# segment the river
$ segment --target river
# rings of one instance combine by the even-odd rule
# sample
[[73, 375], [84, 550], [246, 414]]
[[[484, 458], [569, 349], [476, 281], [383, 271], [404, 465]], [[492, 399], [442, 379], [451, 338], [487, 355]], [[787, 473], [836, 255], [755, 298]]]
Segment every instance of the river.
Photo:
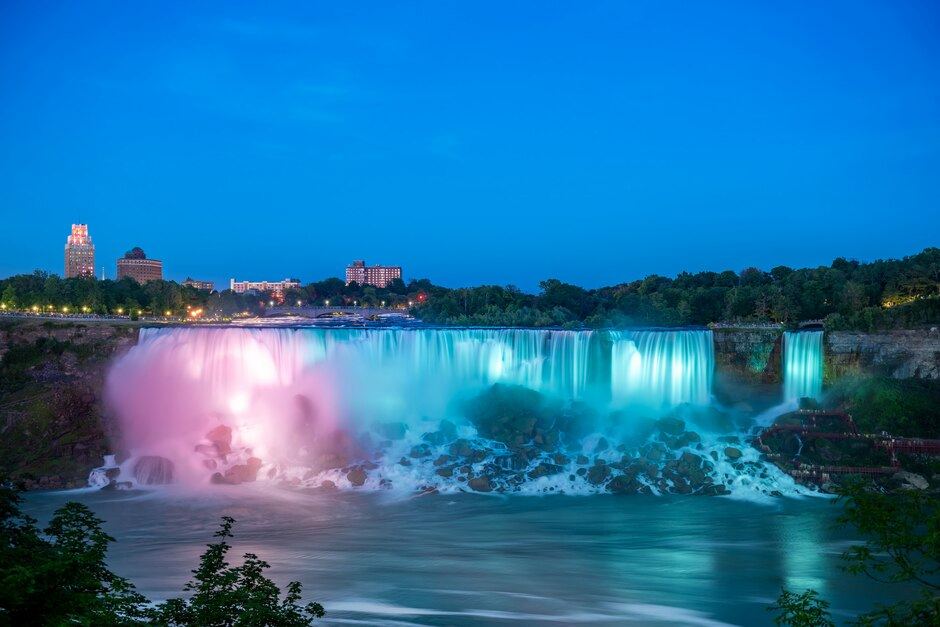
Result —
[[561, 624], [744, 625], [769, 624], [773, 615], [765, 609], [785, 585], [797, 591], [812, 586], [831, 601], [833, 613], [840, 621], [870, 608], [875, 601], [889, 602], [902, 591], [841, 572], [839, 555], [856, 539], [834, 523], [840, 507], [823, 498], [777, 498], [758, 503], [726, 497], [634, 496], [593, 495], [532, 497], [455, 494], [414, 497], [378, 492], [295, 491], [259, 484], [197, 490], [34, 492], [26, 496], [26, 510], [45, 524], [54, 509], [69, 499], [84, 502], [106, 521], [105, 530], [118, 539], [108, 554], [113, 571], [132, 580], [148, 598], [163, 599], [178, 595], [223, 514], [236, 518], [233, 556], [253, 551], [272, 564], [270, 575], [281, 585], [294, 578], [304, 583], [305, 599], [321, 601], [328, 613], [324, 624], [412, 625], [557, 625]]

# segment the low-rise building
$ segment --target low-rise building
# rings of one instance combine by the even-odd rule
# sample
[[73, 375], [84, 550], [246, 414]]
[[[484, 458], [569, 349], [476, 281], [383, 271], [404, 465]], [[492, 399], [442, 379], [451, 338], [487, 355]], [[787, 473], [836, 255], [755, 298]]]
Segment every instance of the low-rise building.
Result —
[[163, 270], [162, 261], [154, 259], [149, 259], [140, 247], [135, 247], [129, 251], [121, 258], [117, 262], [117, 279], [120, 280], [125, 277], [132, 278], [141, 284], [156, 280], [163, 280]]
[[186, 286], [192, 287], [196, 289], [210, 291], [210, 292], [214, 290], [214, 282], [210, 281], [203, 281], [194, 279], [190, 277], [187, 277], [182, 284]]
[[402, 279], [402, 268], [399, 266], [384, 266], [380, 265], [370, 266], [366, 266], [364, 260], [356, 260], [346, 268], [346, 285], [356, 282], [360, 285], [369, 285], [380, 288], [385, 288], [393, 279]]
[[236, 293], [243, 293], [251, 291], [264, 292], [271, 292], [277, 300], [283, 300], [284, 294], [287, 290], [300, 288], [300, 281], [296, 279], [285, 279], [281, 281], [236, 281], [233, 277], [230, 281], [230, 289]]

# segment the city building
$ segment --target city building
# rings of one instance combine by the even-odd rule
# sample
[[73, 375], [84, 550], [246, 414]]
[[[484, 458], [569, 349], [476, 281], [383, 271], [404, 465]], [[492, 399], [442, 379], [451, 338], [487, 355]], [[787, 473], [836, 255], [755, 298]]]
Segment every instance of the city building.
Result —
[[195, 288], [201, 290], [214, 291], [214, 283], [211, 281], [203, 281], [194, 279], [190, 277], [188, 277], [183, 281], [183, 285]]
[[73, 224], [65, 246], [65, 277], [69, 278], [83, 276], [94, 277], [95, 261], [95, 249], [86, 224]]
[[300, 281], [296, 279], [285, 279], [281, 281], [272, 282], [266, 281], [236, 281], [233, 277], [230, 281], [230, 289], [236, 293], [243, 293], [251, 291], [264, 292], [271, 292], [276, 300], [283, 301], [285, 290], [300, 288]]
[[163, 270], [162, 261], [153, 259], [148, 259], [142, 248], [136, 247], [126, 253], [123, 258], [118, 259], [117, 264], [117, 279], [120, 280], [126, 277], [132, 278], [141, 284], [147, 283], [148, 281], [159, 280], [163, 280]]
[[355, 282], [361, 285], [369, 285], [380, 288], [385, 288], [393, 279], [402, 279], [402, 270], [400, 266], [366, 266], [364, 260], [356, 260], [346, 268], [346, 285]]

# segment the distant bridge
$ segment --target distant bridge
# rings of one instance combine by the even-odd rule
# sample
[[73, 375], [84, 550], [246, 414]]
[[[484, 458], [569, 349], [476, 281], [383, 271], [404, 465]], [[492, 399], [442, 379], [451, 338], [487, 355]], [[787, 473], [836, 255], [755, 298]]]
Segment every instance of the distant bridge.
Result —
[[327, 318], [345, 315], [357, 315], [367, 318], [374, 316], [386, 314], [394, 314], [407, 315], [408, 311], [404, 309], [396, 309], [381, 307], [343, 306], [277, 306], [265, 308], [262, 317], [287, 316], [295, 316], [309, 318]]

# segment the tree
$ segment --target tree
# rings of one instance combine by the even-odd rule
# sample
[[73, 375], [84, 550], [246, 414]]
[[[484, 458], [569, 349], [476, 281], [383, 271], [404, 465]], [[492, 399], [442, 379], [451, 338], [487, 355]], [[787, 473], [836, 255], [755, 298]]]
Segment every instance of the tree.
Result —
[[7, 308], [14, 309], [17, 305], [17, 295], [14, 286], [12, 285], [7, 285], [0, 296], [0, 303], [4, 304]]
[[[881, 583], [914, 583], [921, 587], [921, 596], [911, 601], [901, 601], [889, 606], [880, 606], [857, 618], [859, 625], [940, 625], [940, 498], [915, 490], [906, 490], [891, 494], [872, 492], [859, 483], [844, 486], [837, 502], [843, 503], [843, 511], [839, 518], [840, 524], [852, 526], [866, 538], [864, 544], [851, 546], [842, 556], [846, 572], [865, 575]], [[800, 626], [820, 624], [804, 621], [827, 609], [828, 603], [819, 599], [816, 591], [808, 590], [798, 595], [784, 590], [773, 609], [781, 610], [776, 624]]]
[[231, 537], [235, 519], [226, 516], [222, 518], [221, 529], [214, 534], [220, 541], [209, 544], [191, 581], [183, 589], [193, 593], [189, 599], [172, 599], [157, 607], [156, 616], [159, 621], [169, 625], [232, 626], [278, 625], [288, 627], [309, 625], [311, 621], [324, 615], [324, 608], [318, 603], [299, 604], [302, 591], [300, 582], [290, 582], [283, 600], [279, 599], [280, 591], [276, 584], [263, 574], [270, 565], [252, 553], [245, 553], [243, 566], [232, 567], [225, 559], [231, 548], [226, 539]]
[[143, 621], [148, 615], [145, 598], [137, 592], [131, 583], [110, 571], [105, 562], [107, 546], [115, 540], [101, 530], [101, 521], [84, 505], [72, 501], [56, 511], [44, 532], [48, 538], [41, 537], [35, 526], [37, 521], [19, 511], [20, 497], [12, 490], [2, 489], [0, 493], [0, 560], [4, 566], [0, 579], [0, 624], [59, 624], [122, 625]]
[[828, 610], [829, 603], [819, 598], [818, 593], [814, 590], [807, 590], [800, 594], [796, 594], [784, 589], [773, 606], [767, 607], [768, 611], [776, 611], [780, 613], [774, 618], [774, 623], [779, 626], [806, 627], [836, 627]]

